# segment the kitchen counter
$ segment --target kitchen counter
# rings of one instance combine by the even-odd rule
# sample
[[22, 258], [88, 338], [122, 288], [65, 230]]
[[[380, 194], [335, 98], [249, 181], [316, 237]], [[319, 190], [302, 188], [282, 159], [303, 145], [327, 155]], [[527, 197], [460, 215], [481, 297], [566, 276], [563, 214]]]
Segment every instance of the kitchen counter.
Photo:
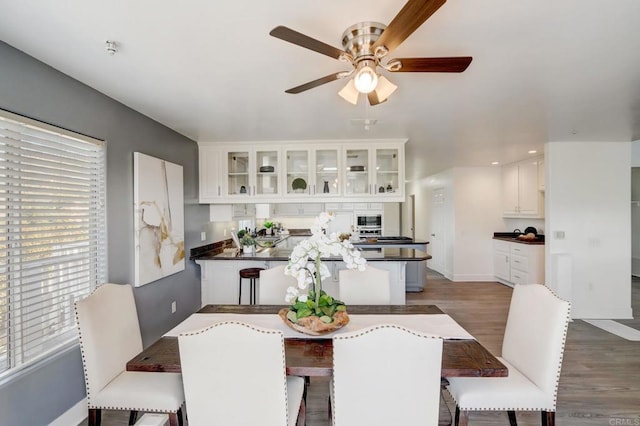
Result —
[[[293, 249], [287, 248], [271, 247], [273, 248], [259, 248], [255, 253], [247, 254], [240, 252], [238, 254], [232, 253], [216, 253], [215, 251], [205, 252], [196, 256], [190, 257], [194, 260], [238, 261], [256, 260], [259, 261], [288, 261]], [[422, 261], [430, 259], [432, 257], [423, 251], [407, 248], [360, 247], [362, 257], [370, 261]], [[342, 257], [337, 257], [322, 258], [328, 261], [341, 261]]]
[[521, 240], [516, 237], [521, 234], [509, 232], [495, 232], [493, 238], [493, 239], [498, 240], [516, 243], [522, 244], [533, 245], [545, 245], [545, 239], [544, 235], [539, 235], [533, 240]]

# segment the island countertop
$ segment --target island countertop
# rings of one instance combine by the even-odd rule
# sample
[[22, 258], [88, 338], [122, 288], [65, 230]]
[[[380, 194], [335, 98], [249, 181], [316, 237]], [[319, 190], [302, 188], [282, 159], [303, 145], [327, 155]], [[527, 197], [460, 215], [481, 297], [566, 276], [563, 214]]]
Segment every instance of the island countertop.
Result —
[[[194, 260], [206, 260], [227, 261], [254, 260], [287, 261], [293, 249], [285, 248], [273, 247], [271, 248], [262, 248], [253, 253], [247, 254], [240, 252], [238, 254], [232, 253], [216, 253], [216, 251], [205, 252], [190, 258]], [[404, 248], [361, 248], [362, 257], [369, 261], [422, 261], [431, 259], [431, 255], [419, 250]], [[337, 256], [335, 257], [323, 258], [323, 260], [330, 261], [341, 261], [341, 257]]]

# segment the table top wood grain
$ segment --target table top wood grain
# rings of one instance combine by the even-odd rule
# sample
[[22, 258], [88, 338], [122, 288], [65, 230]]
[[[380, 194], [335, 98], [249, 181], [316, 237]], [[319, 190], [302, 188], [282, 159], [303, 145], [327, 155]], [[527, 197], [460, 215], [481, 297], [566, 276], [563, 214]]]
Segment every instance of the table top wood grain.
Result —
[[[507, 377], [508, 369], [492, 354], [478, 342], [474, 340], [452, 340], [444, 339], [441, 377]], [[287, 373], [291, 375], [308, 376], [332, 376], [333, 348], [331, 339], [310, 339], [301, 335], [300, 339], [285, 338], [285, 345]], [[127, 363], [127, 371], [172, 372], [181, 372], [178, 339], [174, 337], [162, 337]], [[349, 305], [348, 313], [359, 314], [440, 314], [443, 313], [436, 305]], [[206, 305], [198, 313], [276, 314], [284, 306], [266, 305]]]

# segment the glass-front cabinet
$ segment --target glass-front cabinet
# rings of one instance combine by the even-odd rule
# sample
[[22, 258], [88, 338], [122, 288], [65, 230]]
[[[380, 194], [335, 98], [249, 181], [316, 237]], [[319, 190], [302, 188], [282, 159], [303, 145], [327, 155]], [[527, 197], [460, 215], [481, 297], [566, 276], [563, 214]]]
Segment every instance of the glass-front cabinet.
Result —
[[303, 144], [298, 141], [287, 141], [265, 145], [258, 143], [227, 143], [199, 142], [199, 203], [248, 203], [257, 202], [290, 203], [313, 199], [317, 202], [404, 202], [404, 146], [405, 140], [316, 141]]
[[284, 153], [286, 168], [286, 188], [284, 192], [287, 197], [310, 197], [319, 198], [334, 197], [340, 195], [340, 150], [336, 148], [326, 149], [321, 148], [293, 149], [285, 148]]
[[243, 198], [258, 197], [262, 198], [280, 195], [279, 176], [280, 170], [280, 151], [276, 148], [266, 148], [262, 149], [240, 150], [225, 150], [225, 163], [223, 168], [225, 180], [223, 187], [226, 198]]
[[391, 198], [403, 193], [400, 186], [403, 160], [401, 146], [391, 147], [353, 147], [345, 150], [345, 194], [356, 197], [372, 195]]

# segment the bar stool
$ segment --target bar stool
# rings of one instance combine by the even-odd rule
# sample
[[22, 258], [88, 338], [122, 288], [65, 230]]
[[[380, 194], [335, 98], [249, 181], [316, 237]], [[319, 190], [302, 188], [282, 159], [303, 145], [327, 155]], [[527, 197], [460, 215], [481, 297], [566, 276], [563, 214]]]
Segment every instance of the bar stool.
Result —
[[256, 281], [260, 275], [260, 271], [264, 270], [264, 268], [247, 268], [239, 270], [239, 295], [238, 304], [241, 304], [242, 292], [242, 279], [247, 277], [250, 281], [250, 304], [255, 304], [256, 294]]

